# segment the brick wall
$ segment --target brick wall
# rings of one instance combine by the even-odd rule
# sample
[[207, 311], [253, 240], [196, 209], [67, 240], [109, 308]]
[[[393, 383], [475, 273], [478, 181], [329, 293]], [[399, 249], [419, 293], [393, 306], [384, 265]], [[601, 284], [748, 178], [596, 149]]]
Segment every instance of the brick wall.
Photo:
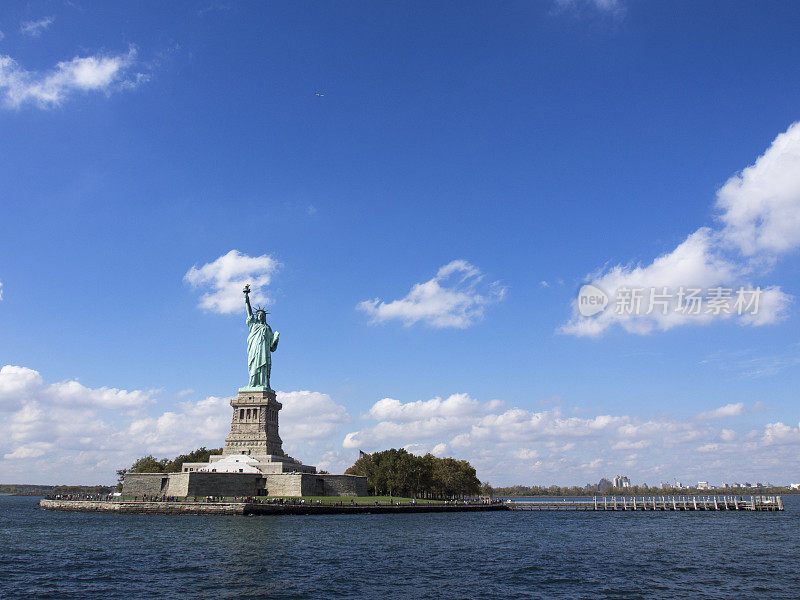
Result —
[[331, 475], [303, 474], [294, 474], [266, 475], [266, 486], [269, 496], [367, 496], [367, 482], [365, 477], [345, 475]]
[[263, 489], [263, 475], [246, 473], [219, 473], [193, 472], [179, 475], [188, 476], [188, 483], [185, 495], [192, 496], [256, 496], [259, 489]]
[[152, 496], [157, 496], [168, 493], [169, 474], [132, 473], [124, 475], [122, 495], [128, 497], [141, 496], [145, 495]]
[[188, 486], [190, 473], [172, 473], [170, 475], [166, 495], [170, 496], [183, 497], [188, 496]]
[[267, 492], [269, 496], [302, 496], [302, 486], [303, 474], [269, 474], [265, 475]]

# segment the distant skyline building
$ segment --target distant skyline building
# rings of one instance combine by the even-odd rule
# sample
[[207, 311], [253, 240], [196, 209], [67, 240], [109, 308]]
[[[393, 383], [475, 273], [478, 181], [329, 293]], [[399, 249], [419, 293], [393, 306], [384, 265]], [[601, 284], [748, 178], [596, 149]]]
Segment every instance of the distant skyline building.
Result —
[[682, 482], [676, 480], [674, 483], [668, 482], [662, 482], [660, 485], [661, 489], [688, 489], [688, 487], [683, 485]]
[[613, 486], [616, 488], [630, 488], [630, 479], [626, 476], [617, 475], [613, 480]]

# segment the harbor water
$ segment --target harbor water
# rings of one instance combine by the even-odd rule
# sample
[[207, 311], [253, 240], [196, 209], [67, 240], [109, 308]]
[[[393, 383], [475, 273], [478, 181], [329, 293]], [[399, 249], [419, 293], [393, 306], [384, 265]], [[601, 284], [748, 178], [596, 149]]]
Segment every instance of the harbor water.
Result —
[[38, 508], [39, 498], [0, 496], [0, 598], [104, 599], [119, 598], [209, 599], [272, 598], [412, 598], [417, 599], [508, 598], [707, 599], [752, 598], [797, 599], [800, 583], [800, 496], [784, 496], [785, 512], [549, 512], [507, 511], [492, 513], [286, 516], [136, 515], [50, 511]]

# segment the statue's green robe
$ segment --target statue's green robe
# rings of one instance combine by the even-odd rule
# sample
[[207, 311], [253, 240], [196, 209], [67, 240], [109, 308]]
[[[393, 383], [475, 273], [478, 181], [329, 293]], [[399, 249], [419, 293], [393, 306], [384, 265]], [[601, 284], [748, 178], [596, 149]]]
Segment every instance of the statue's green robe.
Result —
[[272, 330], [268, 324], [259, 322], [254, 318], [248, 316], [246, 322], [249, 328], [247, 343], [248, 364], [250, 379], [249, 386], [269, 386], [269, 378], [271, 367], [271, 352], [277, 348], [277, 341]]

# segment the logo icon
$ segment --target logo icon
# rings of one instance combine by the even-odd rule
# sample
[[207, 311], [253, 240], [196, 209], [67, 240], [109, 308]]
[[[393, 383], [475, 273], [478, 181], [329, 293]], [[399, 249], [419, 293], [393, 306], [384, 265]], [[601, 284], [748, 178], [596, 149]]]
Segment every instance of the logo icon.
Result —
[[579, 291], [577, 301], [577, 308], [579, 313], [586, 318], [602, 312], [607, 307], [609, 300], [607, 294], [602, 290], [591, 284], [584, 284]]

